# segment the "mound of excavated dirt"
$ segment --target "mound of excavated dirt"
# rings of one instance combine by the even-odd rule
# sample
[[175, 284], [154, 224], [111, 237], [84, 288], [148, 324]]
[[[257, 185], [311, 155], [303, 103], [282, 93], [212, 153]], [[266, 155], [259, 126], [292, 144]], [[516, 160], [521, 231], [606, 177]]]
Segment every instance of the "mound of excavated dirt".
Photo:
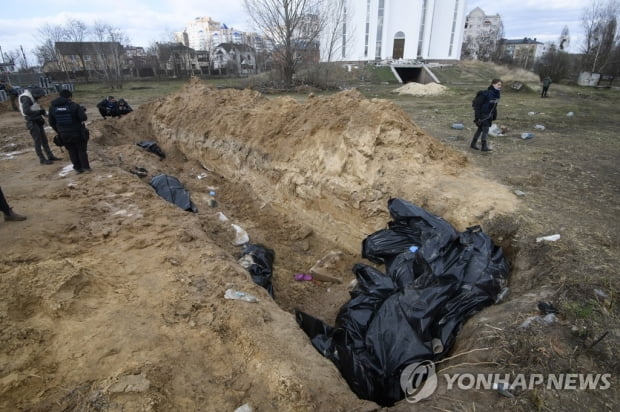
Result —
[[[391, 197], [413, 199], [422, 206], [447, 219], [460, 230], [484, 219], [511, 212], [515, 207], [515, 197], [506, 187], [483, 179], [476, 170], [468, 165], [465, 156], [450, 149], [419, 129], [400, 108], [385, 100], [368, 100], [356, 91], [347, 91], [328, 97], [313, 97], [302, 103], [290, 98], [267, 99], [253, 91], [219, 90], [192, 82], [180, 92], [140, 108], [139, 116], [148, 123], [151, 135], [164, 146], [174, 146], [187, 157], [208, 165], [228, 179], [249, 184], [261, 202], [287, 210], [297, 210], [298, 218], [321, 233], [330, 234], [350, 250], [358, 250], [360, 239], [387, 222], [386, 201]], [[143, 134], [139, 129], [144, 125], [140, 122], [125, 126], [127, 136]]]
[[[194, 80], [178, 92], [141, 106], [123, 119], [92, 120], [89, 150], [93, 172], [75, 175], [65, 161], [41, 167], [31, 149], [31, 140], [20, 116], [6, 112], [0, 117], [3, 133], [2, 151], [19, 153], [0, 163], [2, 189], [17, 212], [28, 214], [28, 221], [0, 224], [3, 253], [0, 257], [0, 361], [0, 410], [232, 410], [248, 402], [256, 410], [375, 410], [377, 405], [356, 398], [331, 362], [316, 351], [298, 326], [292, 312], [295, 307], [331, 322], [348, 295], [352, 264], [359, 261], [362, 240], [388, 223], [387, 201], [391, 196], [407, 199], [450, 221], [458, 230], [515, 210], [515, 196], [505, 187], [485, 179], [464, 157], [421, 131], [402, 110], [385, 100], [369, 100], [353, 90], [326, 97], [309, 97], [304, 103], [288, 98], [268, 99], [254, 91], [216, 90]], [[273, 274], [275, 300], [254, 283], [238, 261], [241, 248], [234, 245], [234, 223], [245, 229], [253, 243], [262, 243], [275, 251]], [[189, 191], [199, 213], [188, 213], [159, 197], [149, 184], [150, 178], [161, 173], [175, 176]], [[328, 255], [340, 257], [328, 270], [343, 283], [297, 282], [292, 278]], [[223, 299], [228, 287], [257, 295], [259, 303]], [[154, 139], [167, 153], [163, 160], [135, 144]], [[149, 174], [142, 178], [128, 172], [139, 166]], [[216, 191], [217, 206], [211, 207], [210, 192]]]
[[422, 84], [420, 83], [410, 82], [394, 90], [393, 93], [397, 93], [401, 95], [405, 94], [418, 96], [431, 95], [438, 95], [443, 93], [448, 90], [445, 86], [435, 83]]

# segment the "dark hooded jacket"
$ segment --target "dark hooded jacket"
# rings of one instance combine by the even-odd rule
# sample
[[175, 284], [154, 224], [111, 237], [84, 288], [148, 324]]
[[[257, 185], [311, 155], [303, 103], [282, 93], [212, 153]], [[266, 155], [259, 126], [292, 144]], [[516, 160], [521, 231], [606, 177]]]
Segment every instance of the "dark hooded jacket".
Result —
[[497, 118], [497, 108], [500, 98], [500, 91], [495, 89], [491, 84], [486, 91], [482, 92], [484, 97], [480, 106], [475, 109], [475, 118], [480, 121], [489, 123], [489, 127], [491, 122]]
[[52, 101], [49, 113], [49, 121], [50, 125], [63, 139], [73, 137], [79, 137], [83, 135], [84, 125], [83, 127], [83, 122], [87, 120], [87, 116], [83, 107], [67, 98], [61, 96]]

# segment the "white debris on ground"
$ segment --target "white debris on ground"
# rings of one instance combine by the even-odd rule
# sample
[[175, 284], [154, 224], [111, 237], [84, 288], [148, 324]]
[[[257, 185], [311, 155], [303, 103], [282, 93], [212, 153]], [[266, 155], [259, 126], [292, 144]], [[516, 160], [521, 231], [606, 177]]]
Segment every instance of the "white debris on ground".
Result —
[[393, 89], [393, 93], [415, 95], [439, 95], [443, 93], [449, 89], [444, 86], [437, 83], [433, 83], [423, 84], [414, 82], [410, 82], [394, 90]]

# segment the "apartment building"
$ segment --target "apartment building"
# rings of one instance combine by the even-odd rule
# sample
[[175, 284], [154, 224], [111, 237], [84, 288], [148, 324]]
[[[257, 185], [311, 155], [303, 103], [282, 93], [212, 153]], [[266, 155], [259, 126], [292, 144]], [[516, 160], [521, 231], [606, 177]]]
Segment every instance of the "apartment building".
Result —
[[498, 44], [503, 35], [503, 24], [499, 14], [491, 15], [487, 15], [481, 8], [476, 7], [466, 16], [463, 34], [463, 38], [462, 57], [477, 60], [489, 60], [497, 49]]

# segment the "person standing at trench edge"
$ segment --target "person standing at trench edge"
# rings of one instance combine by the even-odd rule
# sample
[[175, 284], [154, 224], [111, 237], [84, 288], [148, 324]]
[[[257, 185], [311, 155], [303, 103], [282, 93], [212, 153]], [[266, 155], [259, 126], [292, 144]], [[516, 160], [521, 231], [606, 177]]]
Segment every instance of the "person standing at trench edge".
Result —
[[87, 153], [88, 131], [83, 122], [87, 121], [87, 116], [84, 107], [72, 101], [72, 92], [68, 90], [61, 90], [58, 98], [52, 101], [49, 116], [50, 125], [59, 135], [68, 151], [74, 170], [78, 173], [91, 170]]
[[[472, 149], [488, 152], [493, 150], [488, 145], [488, 133], [493, 121], [497, 119], [497, 108], [500, 98], [500, 94], [503, 82], [499, 79], [493, 79], [488, 89], [479, 93], [474, 102], [474, 110], [475, 114], [474, 123], [478, 126], [470, 145]], [[477, 145], [477, 141], [479, 137], [481, 140], [482, 146], [481, 150]]]
[[[44, 128], [45, 120], [42, 116], [46, 115], [46, 111], [39, 106], [38, 99], [45, 95], [45, 91], [41, 87], [35, 86], [28, 89], [18, 97], [20, 111], [26, 121], [26, 125], [34, 141], [35, 151], [39, 159], [41, 164], [51, 164], [55, 161], [62, 160], [54, 155], [51, 150]], [[47, 156], [46, 159], [43, 150]]]

